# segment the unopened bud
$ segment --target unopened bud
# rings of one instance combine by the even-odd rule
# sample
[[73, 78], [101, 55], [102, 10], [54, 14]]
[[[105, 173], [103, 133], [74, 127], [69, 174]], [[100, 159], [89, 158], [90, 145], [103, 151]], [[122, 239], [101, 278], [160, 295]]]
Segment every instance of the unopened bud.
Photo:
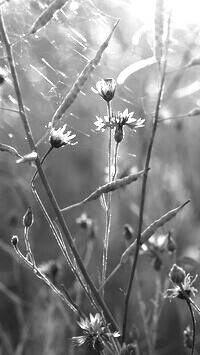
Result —
[[184, 279], [185, 279], [186, 273], [183, 268], [180, 267], [175, 264], [174, 264], [171, 269], [169, 273], [169, 276], [172, 282], [178, 285], [182, 283], [183, 283]]
[[124, 134], [123, 133], [123, 126], [119, 124], [118, 124], [115, 129], [114, 138], [117, 143], [120, 143], [123, 139]]
[[133, 238], [134, 234], [134, 230], [133, 229], [129, 224], [125, 224], [124, 227], [124, 231], [123, 235], [124, 233], [124, 238], [128, 241], [129, 241]]
[[170, 253], [174, 253], [172, 252], [176, 251], [176, 243], [170, 232], [169, 233], [167, 237], [167, 251]]
[[17, 245], [19, 241], [18, 236], [14, 235], [11, 240], [12, 245], [15, 247], [17, 247]]
[[105, 78], [107, 79], [103, 79], [97, 82], [96, 87], [99, 94], [104, 100], [108, 102], [112, 100], [114, 96], [116, 87], [116, 81], [114, 79], [110, 78]]
[[28, 208], [24, 216], [23, 217], [23, 223], [24, 227], [28, 228], [32, 226], [31, 225], [33, 224], [34, 219], [33, 214], [31, 208], [32, 207], [28, 207]]

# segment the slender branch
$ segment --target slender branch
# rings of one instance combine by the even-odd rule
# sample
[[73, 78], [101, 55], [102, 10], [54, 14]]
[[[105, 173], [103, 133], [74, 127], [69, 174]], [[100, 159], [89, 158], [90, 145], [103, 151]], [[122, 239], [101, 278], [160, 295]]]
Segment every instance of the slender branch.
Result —
[[[56, 199], [51, 189], [45, 174], [44, 173], [38, 155], [35, 162], [42, 182], [57, 218], [65, 236], [72, 253], [81, 272], [94, 297], [101, 308], [102, 308], [105, 318], [113, 325], [114, 329], [118, 329], [118, 326], [113, 317], [107, 306], [99, 294], [93, 282], [87, 272], [84, 266], [73, 239], [63, 216], [60, 212], [58, 204]], [[0, 28], [1, 38], [4, 44], [7, 53], [8, 61], [10, 67], [11, 73], [13, 79], [13, 83], [16, 94], [20, 114], [21, 118], [26, 134], [27, 138], [31, 151], [35, 151], [37, 154], [37, 148], [34, 141], [23, 103], [19, 82], [15, 66], [15, 63], [13, 55], [12, 50], [6, 30], [1, 9], [0, 18]]]
[[141, 236], [143, 221], [144, 209], [146, 193], [147, 179], [152, 150], [155, 136], [158, 123], [160, 109], [163, 93], [165, 78], [166, 74], [167, 58], [167, 51], [169, 39], [169, 32], [171, 16], [170, 14], [168, 24], [168, 37], [167, 39], [165, 60], [163, 64], [162, 77], [161, 76], [160, 88], [158, 94], [157, 103], [156, 105], [155, 116], [151, 136], [147, 152], [146, 158], [143, 178], [142, 185], [141, 197], [140, 208], [138, 228], [137, 235], [137, 239], [134, 260], [129, 281], [125, 298], [125, 303], [123, 323], [122, 338], [122, 344], [125, 340], [127, 321], [129, 301], [132, 287], [132, 285], [136, 269], [137, 262], [139, 254]]
[[[106, 212], [106, 223], [104, 241], [103, 252], [102, 273], [102, 284], [104, 284], [105, 283], [107, 267], [108, 253], [109, 240], [111, 225], [111, 192], [109, 192], [108, 195], [107, 205]], [[109, 184], [111, 181], [111, 175], [112, 155], [112, 133], [111, 126], [109, 130], [108, 151], [108, 170]], [[112, 116], [112, 110], [110, 101], [108, 102], [107, 103], [107, 112], [110, 123]], [[104, 295], [104, 286], [102, 289], [102, 295]]]

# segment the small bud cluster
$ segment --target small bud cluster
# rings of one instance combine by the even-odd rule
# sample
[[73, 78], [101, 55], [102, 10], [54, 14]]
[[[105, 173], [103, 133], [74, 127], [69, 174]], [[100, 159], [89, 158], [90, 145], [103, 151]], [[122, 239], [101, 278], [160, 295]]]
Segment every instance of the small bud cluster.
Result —
[[24, 227], [29, 228], [31, 227], [34, 221], [33, 213], [32, 212], [31, 207], [29, 207], [26, 212], [23, 218], [23, 223]]

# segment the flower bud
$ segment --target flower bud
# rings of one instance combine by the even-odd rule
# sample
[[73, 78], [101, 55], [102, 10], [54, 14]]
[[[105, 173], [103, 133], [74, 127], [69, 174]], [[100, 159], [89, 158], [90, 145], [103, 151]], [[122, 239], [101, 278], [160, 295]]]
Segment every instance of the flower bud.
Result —
[[124, 227], [124, 238], [128, 241], [129, 241], [133, 238], [134, 234], [133, 228], [128, 224], [125, 224]]
[[183, 283], [184, 279], [185, 279], [186, 273], [183, 268], [180, 267], [175, 264], [174, 264], [171, 269], [169, 275], [170, 278], [172, 282], [178, 285], [181, 283]]
[[97, 82], [96, 87], [99, 94], [104, 100], [108, 102], [112, 100], [114, 96], [116, 87], [116, 81], [112, 78], [105, 78], [107, 79], [103, 79]]
[[19, 241], [18, 236], [14, 235], [11, 240], [11, 242], [13, 246], [13, 247], [17, 247], [17, 245]]
[[176, 251], [176, 243], [170, 232], [169, 233], [167, 237], [167, 251], [170, 253], [172, 253]]
[[31, 225], [33, 224], [34, 219], [33, 214], [31, 208], [32, 207], [28, 207], [28, 208], [24, 216], [23, 217], [23, 223], [24, 227], [28, 228], [32, 226]]
[[123, 139], [123, 126], [118, 124], [115, 129], [114, 138], [117, 143], [120, 143]]

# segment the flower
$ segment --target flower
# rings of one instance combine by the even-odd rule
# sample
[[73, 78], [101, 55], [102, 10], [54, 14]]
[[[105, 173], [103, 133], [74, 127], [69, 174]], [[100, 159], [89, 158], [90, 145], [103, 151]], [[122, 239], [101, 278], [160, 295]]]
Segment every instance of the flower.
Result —
[[190, 274], [190, 273], [186, 274], [185, 270], [179, 267], [175, 264], [174, 264], [171, 269], [169, 275], [170, 278], [174, 286], [172, 289], [167, 289], [165, 293], [164, 292], [164, 297], [167, 298], [172, 299], [177, 297], [181, 299], [185, 299], [186, 298], [185, 293], [189, 298], [191, 295], [195, 296], [198, 291], [197, 289], [193, 287], [193, 285], [196, 280], [198, 276], [197, 274], [194, 278]]
[[87, 316], [85, 319], [81, 318], [79, 323], [77, 322], [80, 327], [83, 331], [84, 335], [75, 337], [72, 338], [75, 345], [81, 346], [85, 343], [92, 345], [95, 350], [101, 351], [104, 349], [105, 343], [110, 343], [110, 339], [112, 335], [114, 337], [118, 337], [120, 336], [119, 332], [117, 332], [111, 333], [108, 328], [108, 325], [106, 328], [102, 317], [98, 312], [94, 317], [91, 313], [88, 319]]
[[99, 131], [104, 132], [106, 128], [116, 129], [115, 130], [115, 135], [120, 134], [121, 138], [122, 141], [123, 137], [123, 128], [125, 125], [134, 130], [135, 131], [136, 129], [144, 126], [145, 119], [141, 118], [137, 119], [133, 117], [134, 112], [129, 113], [127, 108], [122, 112], [118, 112], [112, 115], [110, 118], [107, 116], [102, 117], [96, 116], [97, 120], [93, 123], [97, 126], [97, 130], [101, 130]]
[[51, 146], [54, 148], [59, 148], [67, 144], [72, 145], [77, 144], [70, 141], [77, 136], [75, 134], [71, 135], [71, 131], [66, 131], [68, 132], [64, 133], [65, 130], [67, 125], [65, 123], [61, 129], [61, 127], [58, 129], [52, 128], [50, 134], [50, 138], [49, 138]]
[[112, 100], [114, 96], [116, 87], [116, 81], [112, 78], [106, 78], [101, 80], [96, 83], [96, 87], [99, 94], [104, 100], [108, 102]]

